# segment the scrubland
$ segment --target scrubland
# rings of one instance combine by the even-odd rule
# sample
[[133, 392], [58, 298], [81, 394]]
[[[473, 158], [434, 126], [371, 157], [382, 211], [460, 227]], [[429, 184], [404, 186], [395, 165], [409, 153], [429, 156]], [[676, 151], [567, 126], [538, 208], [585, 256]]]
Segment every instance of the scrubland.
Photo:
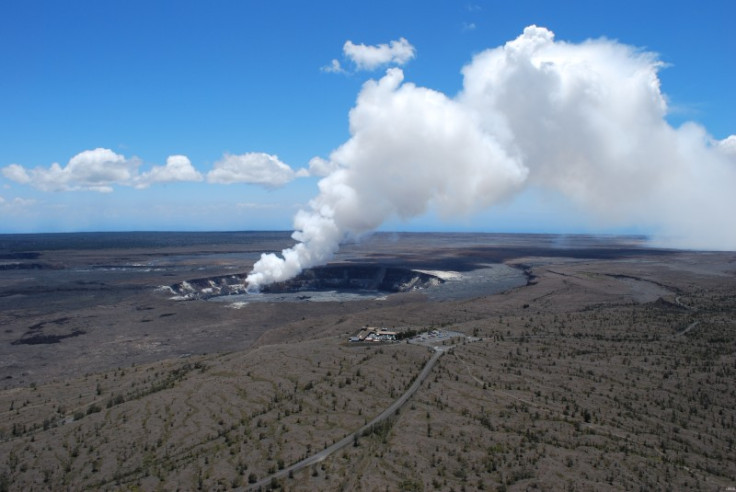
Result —
[[[0, 394], [0, 490], [241, 490], [353, 433], [354, 443], [317, 464], [270, 483], [267, 489], [304, 490], [721, 490], [736, 486], [736, 270], [733, 255], [685, 253], [666, 258], [617, 261], [519, 258], [513, 264], [530, 270], [530, 285], [500, 294], [458, 301], [430, 302], [419, 293], [397, 295], [384, 302], [343, 303], [321, 308], [320, 315], [287, 320], [268, 330], [248, 349], [168, 359], [5, 389]], [[421, 388], [397, 414], [370, 432], [354, 432], [402, 394], [432, 354], [427, 347], [405, 343], [349, 344], [346, 338], [366, 325], [406, 330], [453, 329], [473, 338], [442, 342], [455, 345], [442, 356]], [[246, 325], [250, 315], [247, 306], [228, 317]]]

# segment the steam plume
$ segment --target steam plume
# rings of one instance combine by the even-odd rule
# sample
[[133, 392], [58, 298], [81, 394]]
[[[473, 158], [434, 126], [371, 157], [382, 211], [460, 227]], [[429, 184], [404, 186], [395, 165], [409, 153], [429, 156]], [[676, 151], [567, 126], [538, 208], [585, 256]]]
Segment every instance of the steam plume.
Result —
[[662, 65], [654, 55], [606, 39], [574, 44], [555, 41], [552, 31], [531, 25], [515, 40], [476, 55], [463, 69], [464, 87], [455, 98], [403, 81], [403, 71], [391, 67], [380, 80], [366, 81], [350, 114], [350, 139], [332, 153], [323, 166], [334, 170], [319, 182], [319, 195], [295, 216], [295, 246], [282, 252], [283, 257], [264, 253], [247, 279], [251, 288], [290, 278], [306, 268], [329, 261], [342, 242], [369, 233], [390, 217], [410, 219], [432, 208], [448, 219], [483, 209], [513, 196], [529, 185], [557, 190], [610, 225], [643, 225], [655, 231], [655, 238], [671, 246], [711, 249], [736, 249], [736, 230], [729, 216], [736, 210], [736, 157], [734, 136], [715, 142], [700, 125], [689, 122], [675, 129], [666, 122], [667, 103], [660, 90], [657, 72]]

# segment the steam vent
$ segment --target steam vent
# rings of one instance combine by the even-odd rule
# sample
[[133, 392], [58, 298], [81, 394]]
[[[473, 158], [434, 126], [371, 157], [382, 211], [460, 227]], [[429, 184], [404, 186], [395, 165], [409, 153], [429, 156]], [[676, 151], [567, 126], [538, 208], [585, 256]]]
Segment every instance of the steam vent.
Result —
[[[362, 264], [334, 264], [305, 270], [293, 279], [261, 287], [261, 293], [282, 293], [306, 291], [373, 291], [391, 293], [403, 292], [435, 286], [445, 282], [438, 277], [424, 272], [404, 268]], [[246, 293], [245, 281], [247, 274], [232, 275], [195, 279], [171, 285], [170, 289], [177, 295], [189, 299], [206, 299], [212, 297]]]

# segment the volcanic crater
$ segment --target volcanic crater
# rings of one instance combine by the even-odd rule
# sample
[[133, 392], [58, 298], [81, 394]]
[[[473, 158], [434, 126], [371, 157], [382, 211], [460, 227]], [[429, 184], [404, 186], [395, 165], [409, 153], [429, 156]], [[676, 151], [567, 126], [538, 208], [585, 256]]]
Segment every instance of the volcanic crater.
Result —
[[[443, 284], [444, 280], [437, 276], [429, 273], [400, 267], [372, 264], [332, 264], [304, 270], [300, 275], [291, 279], [261, 287], [260, 292], [266, 294], [297, 293], [307, 291], [372, 291], [386, 293], [395, 293], [427, 288]], [[175, 295], [188, 299], [208, 299], [214, 297], [242, 294], [247, 294], [247, 273], [236, 274], [193, 279], [167, 286]]]

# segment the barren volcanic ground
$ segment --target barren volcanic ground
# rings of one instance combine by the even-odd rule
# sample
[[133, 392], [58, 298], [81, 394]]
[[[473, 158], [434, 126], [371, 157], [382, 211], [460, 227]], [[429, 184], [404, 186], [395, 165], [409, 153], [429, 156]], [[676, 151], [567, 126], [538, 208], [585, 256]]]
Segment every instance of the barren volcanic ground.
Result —
[[[304, 490], [725, 490], [736, 486], [736, 254], [648, 249], [636, 238], [529, 235], [431, 234], [382, 234], [342, 250], [329, 270], [315, 272], [259, 301], [227, 288], [228, 297], [211, 297], [246, 273], [262, 251], [277, 251], [292, 244], [286, 233], [0, 235], [0, 490], [242, 490], [265, 479], [269, 489]], [[434, 352], [431, 346], [401, 342], [349, 343], [346, 339], [369, 325], [401, 332], [450, 330], [467, 335], [435, 342], [443, 352], [415, 394], [387, 420], [365, 432], [356, 431], [402, 395]], [[350, 435], [353, 443], [314, 464], [273, 480], [268, 477]], [[208, 295], [181, 296], [182, 285]]]

